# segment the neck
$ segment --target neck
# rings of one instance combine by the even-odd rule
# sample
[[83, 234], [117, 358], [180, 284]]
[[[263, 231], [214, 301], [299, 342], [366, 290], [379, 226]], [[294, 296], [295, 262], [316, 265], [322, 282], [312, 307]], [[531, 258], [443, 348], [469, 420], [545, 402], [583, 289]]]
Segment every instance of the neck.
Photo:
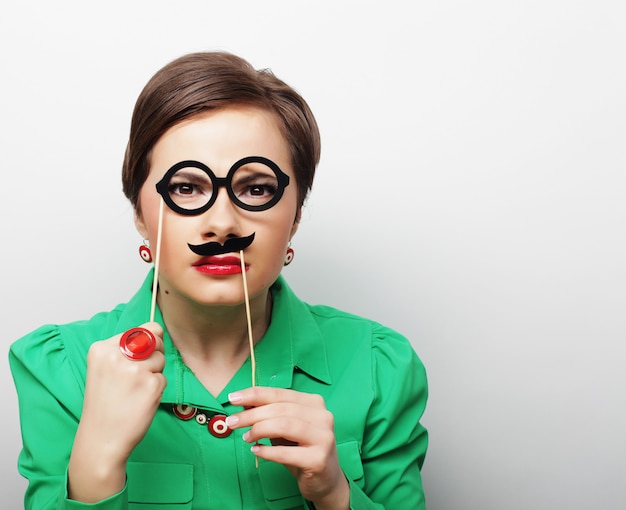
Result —
[[[211, 393], [217, 396], [248, 357], [250, 353], [250, 343], [247, 316], [245, 303], [233, 305], [202, 305], [171, 293], [163, 293], [160, 288], [157, 298], [164, 322], [172, 341], [179, 351], [184, 362]], [[252, 329], [252, 338], [254, 345], [262, 338], [269, 326], [271, 315], [271, 294], [269, 289], [250, 299], [250, 313]]]

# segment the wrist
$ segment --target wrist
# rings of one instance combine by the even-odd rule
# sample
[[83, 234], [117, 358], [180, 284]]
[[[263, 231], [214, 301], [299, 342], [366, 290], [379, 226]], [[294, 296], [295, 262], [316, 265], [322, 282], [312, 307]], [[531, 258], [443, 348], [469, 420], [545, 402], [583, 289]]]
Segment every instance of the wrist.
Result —
[[312, 507], [316, 510], [350, 510], [350, 489], [348, 481], [342, 473], [340, 481], [333, 489], [322, 497], [316, 499], [311, 501]]
[[126, 470], [127, 456], [111, 445], [107, 445], [105, 441], [98, 441], [90, 438], [88, 433], [79, 430], [76, 435], [70, 458], [68, 469], [68, 494], [70, 499], [85, 503], [95, 503], [118, 493], [124, 488], [126, 481]]

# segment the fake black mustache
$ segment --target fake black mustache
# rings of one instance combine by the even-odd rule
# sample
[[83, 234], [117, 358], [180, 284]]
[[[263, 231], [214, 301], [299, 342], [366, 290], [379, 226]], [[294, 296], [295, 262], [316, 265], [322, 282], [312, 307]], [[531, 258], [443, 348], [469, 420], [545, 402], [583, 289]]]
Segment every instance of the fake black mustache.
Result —
[[188, 243], [189, 248], [196, 254], [202, 256], [210, 256], [234, 252], [238, 252], [248, 247], [254, 239], [256, 233], [253, 233], [246, 237], [242, 237], [227, 239], [223, 245], [217, 242], [210, 242], [199, 245], [193, 245]]

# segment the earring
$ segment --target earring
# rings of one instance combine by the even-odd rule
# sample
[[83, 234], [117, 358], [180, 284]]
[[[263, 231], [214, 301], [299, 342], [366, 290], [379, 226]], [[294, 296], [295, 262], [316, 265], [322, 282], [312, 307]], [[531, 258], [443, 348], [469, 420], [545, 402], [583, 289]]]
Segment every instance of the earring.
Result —
[[147, 241], [144, 241], [144, 244], [139, 247], [139, 252], [140, 256], [144, 261], [148, 263], [152, 262], [152, 255], [148, 245], [147, 246]]
[[294, 250], [290, 247], [288, 247], [286, 253], [284, 261], [284, 266], [288, 266], [293, 260], [294, 256]]

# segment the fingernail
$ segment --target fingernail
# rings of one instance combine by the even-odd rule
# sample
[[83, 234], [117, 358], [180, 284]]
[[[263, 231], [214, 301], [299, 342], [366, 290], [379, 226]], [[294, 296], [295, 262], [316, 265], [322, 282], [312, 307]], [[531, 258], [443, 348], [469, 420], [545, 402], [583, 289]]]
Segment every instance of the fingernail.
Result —
[[242, 401], [243, 399], [242, 394], [237, 392], [233, 392], [235, 393], [230, 393], [228, 396], [230, 402], [234, 404]]
[[249, 431], [245, 432], [242, 436], [242, 439], [247, 442], [248, 442], [248, 439], [250, 435], [250, 432]]
[[239, 423], [239, 419], [237, 416], [233, 415], [226, 417], [225, 422], [226, 420], [226, 424], [230, 427], [232, 427], [238, 424]]
[[260, 449], [260, 447], [259, 446], [255, 444], [256, 445], [251, 446], [251, 450], [253, 453], [257, 453]]

